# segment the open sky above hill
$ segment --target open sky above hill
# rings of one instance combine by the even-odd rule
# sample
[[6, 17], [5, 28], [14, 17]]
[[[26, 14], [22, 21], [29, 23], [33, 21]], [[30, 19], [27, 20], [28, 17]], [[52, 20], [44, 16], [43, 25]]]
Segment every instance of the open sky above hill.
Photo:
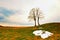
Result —
[[49, 22], [60, 22], [60, 0], [0, 0], [0, 24], [3, 25], [1, 24], [6, 25], [34, 25], [34, 22], [29, 22], [28, 18], [27, 18], [31, 9], [34, 8], [40, 8], [40, 11], [41, 9], [44, 16], [45, 17], [41, 20], [40, 21], [41, 25], [42, 24]]

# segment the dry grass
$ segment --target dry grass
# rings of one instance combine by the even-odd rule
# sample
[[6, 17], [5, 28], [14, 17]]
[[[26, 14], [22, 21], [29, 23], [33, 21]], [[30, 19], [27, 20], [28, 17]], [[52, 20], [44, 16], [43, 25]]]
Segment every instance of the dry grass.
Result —
[[[46, 39], [42, 39], [41, 37], [38, 37], [32, 34], [32, 32], [36, 29], [38, 28], [32, 27], [0, 27], [0, 40], [60, 40], [59, 37], [60, 39], [60, 34], [55, 33], [54, 35]], [[56, 31], [51, 31], [54, 32]]]

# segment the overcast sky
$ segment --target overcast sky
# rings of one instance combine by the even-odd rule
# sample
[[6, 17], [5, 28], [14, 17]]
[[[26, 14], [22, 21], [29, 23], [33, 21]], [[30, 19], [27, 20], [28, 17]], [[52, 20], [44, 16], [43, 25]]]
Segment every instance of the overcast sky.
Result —
[[40, 8], [40, 9], [42, 12], [44, 16], [45, 17], [41, 20], [40, 21], [41, 25], [42, 24], [50, 22], [60, 22], [60, 0], [0, 0], [0, 24], [9, 25], [34, 25], [34, 22], [29, 22], [28, 18], [27, 18], [31, 9], [34, 8]]

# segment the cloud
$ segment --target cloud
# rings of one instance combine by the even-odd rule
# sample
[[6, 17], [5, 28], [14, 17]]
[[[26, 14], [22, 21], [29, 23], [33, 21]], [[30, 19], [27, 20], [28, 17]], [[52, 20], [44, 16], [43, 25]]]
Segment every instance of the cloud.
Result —
[[6, 16], [9, 16], [15, 13], [14, 12], [13, 10], [6, 9], [8, 8], [0, 7], [0, 13], [1, 13]]
[[13, 22], [20, 22], [25, 21], [25, 16], [23, 15], [21, 15], [18, 13], [15, 14], [10, 16], [9, 17], [8, 19]]
[[5, 21], [5, 18], [2, 16], [0, 16], [0, 22]]
[[12, 10], [2, 7], [0, 7], [0, 23], [6, 24], [5, 23], [9, 25], [31, 25], [31, 23], [28, 23], [26, 19], [27, 19], [27, 16], [21, 13], [23, 12], [21, 10], [17, 10], [17, 11]]
[[1, 13], [0, 14], [0, 22], [2, 22], [6, 21], [6, 17]]
[[14, 14], [16, 13], [14, 12], [16, 11], [12, 10], [2, 7], [0, 7], [0, 22], [7, 22], [8, 21], [8, 17]]

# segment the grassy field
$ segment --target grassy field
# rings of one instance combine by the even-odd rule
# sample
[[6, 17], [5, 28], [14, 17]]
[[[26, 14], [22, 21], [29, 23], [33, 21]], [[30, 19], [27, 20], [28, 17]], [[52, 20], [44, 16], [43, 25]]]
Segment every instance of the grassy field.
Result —
[[31, 33], [33, 32], [33, 31], [37, 29], [38, 28], [32, 27], [0, 27], [0, 40], [60, 40], [60, 24], [56, 23], [48, 23], [50, 24], [45, 24], [38, 27], [42, 27], [43, 29], [41, 30], [46, 30], [51, 32], [55, 34], [54, 35], [46, 39], [43, 39], [39, 37], [37, 37]]
[[29, 39], [33, 40], [33, 36], [35, 35], [32, 34], [33, 30], [30, 26], [30, 28], [16, 28], [12, 27], [14, 28], [10, 27], [11, 28], [7, 27], [1, 27], [0, 30], [0, 40], [31, 40]]

